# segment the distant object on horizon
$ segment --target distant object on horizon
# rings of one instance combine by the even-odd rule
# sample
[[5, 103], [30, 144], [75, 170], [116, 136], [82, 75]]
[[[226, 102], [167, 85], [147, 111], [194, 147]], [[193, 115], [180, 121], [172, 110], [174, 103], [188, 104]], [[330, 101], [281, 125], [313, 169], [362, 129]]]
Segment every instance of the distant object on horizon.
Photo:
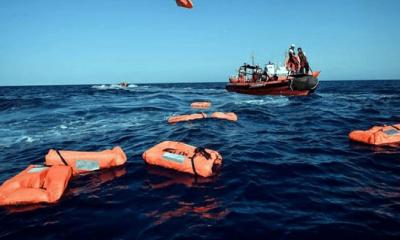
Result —
[[128, 83], [129, 82], [120, 82], [122, 83], [115, 84], [105, 85], [107, 84], [97, 85], [91, 87], [99, 90], [133, 90], [133, 89], [138, 87], [137, 85]]
[[128, 82], [124, 81], [122, 82], [121, 83], [120, 81], [119, 86], [124, 88], [129, 87], [130, 84]]
[[193, 4], [191, 0], [176, 0], [176, 4], [181, 7], [190, 9], [193, 8]]

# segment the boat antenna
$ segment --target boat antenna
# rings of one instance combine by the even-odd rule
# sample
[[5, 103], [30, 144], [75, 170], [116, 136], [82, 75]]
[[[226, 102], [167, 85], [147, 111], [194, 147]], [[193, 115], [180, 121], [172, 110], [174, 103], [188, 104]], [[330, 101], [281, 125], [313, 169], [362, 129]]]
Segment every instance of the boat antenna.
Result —
[[254, 66], [255, 62], [254, 64], [255, 60], [255, 55], [253, 50], [252, 54], [251, 58], [252, 56], [252, 66]]

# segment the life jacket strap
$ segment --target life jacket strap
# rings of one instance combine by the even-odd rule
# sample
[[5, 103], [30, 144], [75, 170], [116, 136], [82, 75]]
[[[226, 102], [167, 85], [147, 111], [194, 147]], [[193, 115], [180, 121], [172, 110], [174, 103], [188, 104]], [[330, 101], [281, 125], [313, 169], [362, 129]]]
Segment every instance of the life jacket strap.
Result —
[[390, 126], [400, 131], [400, 128], [394, 125], [392, 125]]
[[63, 157], [59, 151], [60, 150], [55, 150], [58, 155], [65, 166], [68, 166], [68, 163], [67, 162]]
[[198, 176], [195, 165], [195, 161], [194, 160], [198, 153], [199, 154], [200, 154], [204, 156], [207, 160], [211, 159], [211, 155], [203, 148], [201, 147], [197, 147], [195, 150], [193, 156], [189, 159], [191, 159], [192, 169], [194, 173], [194, 175], [197, 177]]

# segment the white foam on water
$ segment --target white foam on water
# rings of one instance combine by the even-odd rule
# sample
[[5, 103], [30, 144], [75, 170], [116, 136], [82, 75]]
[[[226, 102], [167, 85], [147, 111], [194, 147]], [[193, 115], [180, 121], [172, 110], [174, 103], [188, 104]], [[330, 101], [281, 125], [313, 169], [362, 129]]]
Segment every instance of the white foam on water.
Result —
[[116, 84], [112, 84], [108, 86], [110, 89], [123, 89], [126, 87], [121, 87], [120, 85]]
[[28, 136], [24, 136], [20, 137], [18, 140], [17, 138], [17, 142], [23, 142], [30, 143], [34, 142], [34, 139], [32, 137]]
[[127, 87], [123, 87], [118, 84], [112, 84], [108, 85], [102, 84], [104, 85], [96, 85], [92, 86], [92, 88], [100, 90], [116, 90], [114, 89], [128, 90], [133, 89], [138, 87], [138, 85], [132, 84], [131, 84]]
[[103, 90], [107, 89], [107, 86], [105, 85], [95, 85], [91, 87], [99, 90]]
[[260, 106], [267, 105], [281, 106], [285, 106], [289, 104], [289, 99], [286, 97], [270, 97], [268, 98], [260, 99], [256, 99], [241, 101], [236, 101], [235, 104], [242, 105], [256, 105]]
[[65, 136], [80, 136], [80, 135], [104, 132], [110, 131], [114, 129], [126, 129], [131, 127], [135, 127], [143, 125], [148, 121], [145, 119], [139, 118], [135, 116], [131, 116], [126, 118], [106, 119], [97, 119], [85, 120], [69, 121], [40, 133], [42, 135], [38, 138], [45, 138], [50, 139], [56, 137], [57, 139], [60, 135]]

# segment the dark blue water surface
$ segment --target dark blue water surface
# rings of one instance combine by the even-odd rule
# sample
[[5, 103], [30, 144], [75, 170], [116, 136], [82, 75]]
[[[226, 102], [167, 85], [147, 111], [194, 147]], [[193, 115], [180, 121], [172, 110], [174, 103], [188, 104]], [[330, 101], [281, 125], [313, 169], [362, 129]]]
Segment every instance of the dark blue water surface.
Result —
[[[258, 239], [400, 239], [400, 148], [388, 147], [373, 147], [349, 142], [347, 136], [351, 130], [369, 128], [374, 125], [400, 123], [400, 81], [345, 81], [341, 82], [321, 82], [317, 93], [307, 97], [251, 96], [225, 92], [223, 83], [139, 85], [125, 90], [104, 86], [0, 87], [0, 183], [25, 169], [28, 164], [41, 164], [49, 148], [96, 151], [120, 145], [128, 154], [128, 163], [121, 168], [91, 173], [73, 178], [62, 199], [57, 204], [31, 206], [27, 208], [0, 208], [0, 237], [13, 239]], [[140, 155], [147, 149], [164, 140], [175, 140], [220, 151], [224, 159], [222, 169], [213, 178], [195, 180], [192, 176], [145, 165]], [[166, 123], [167, 116], [196, 112], [190, 109], [190, 103], [196, 100], [211, 100], [214, 106], [208, 111], [234, 111], [240, 119], [236, 123], [219, 120], [208, 120], [172, 125]]]

